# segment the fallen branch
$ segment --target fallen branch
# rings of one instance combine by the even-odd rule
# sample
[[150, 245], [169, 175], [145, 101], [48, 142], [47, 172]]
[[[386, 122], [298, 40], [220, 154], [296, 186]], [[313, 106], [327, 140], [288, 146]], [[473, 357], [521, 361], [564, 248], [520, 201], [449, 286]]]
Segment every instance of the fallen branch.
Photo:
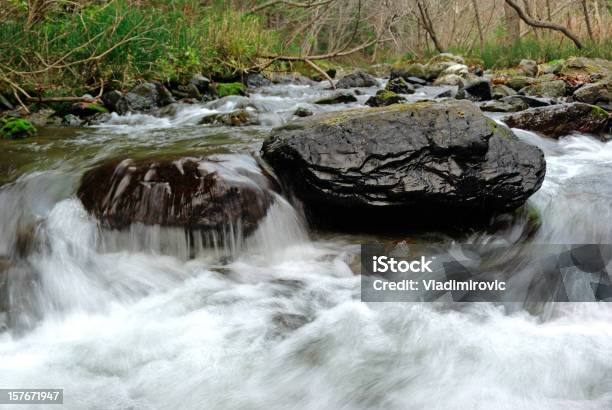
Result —
[[505, 0], [506, 3], [515, 10], [521, 19], [527, 24], [533, 27], [542, 28], [558, 31], [562, 33], [567, 37], [572, 40], [578, 49], [582, 49], [583, 45], [582, 44], [575, 34], [574, 34], [569, 30], [566, 27], [549, 22], [537, 20], [529, 17], [513, 0]]
[[325, 54], [308, 56], [289, 56], [267, 55], [263, 55], [259, 58], [272, 59], [278, 61], [300, 61], [311, 60], [309, 61], [318, 60], [330, 59], [332, 58], [346, 56], [362, 50], [378, 42], [383, 42], [389, 39], [374, 39], [358, 46], [352, 49], [343, 51], [341, 50]]
[[326, 0], [318, 2], [312, 3], [304, 3], [296, 2], [285, 0], [273, 0], [268, 2], [261, 5], [255, 7], [250, 10], [250, 13], [255, 13], [261, 10], [272, 6], [281, 3], [286, 6], [290, 7], [299, 8], [309, 8], [322, 6], [331, 3], [336, 0]]
[[311, 67], [325, 78], [331, 85], [332, 89], [336, 90], [336, 87], [331, 77], [323, 70], [314, 63], [308, 59], [303, 60]]

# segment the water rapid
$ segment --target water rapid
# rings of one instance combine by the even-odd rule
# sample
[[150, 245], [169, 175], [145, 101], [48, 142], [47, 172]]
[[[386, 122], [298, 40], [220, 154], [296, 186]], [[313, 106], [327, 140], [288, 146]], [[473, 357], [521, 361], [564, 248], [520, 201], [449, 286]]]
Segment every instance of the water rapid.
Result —
[[[537, 310], [482, 303], [451, 305], [440, 303], [361, 303], [358, 270], [359, 244], [380, 239], [406, 239], [357, 234], [309, 232], [299, 210], [278, 194], [261, 225], [244, 242], [236, 237], [222, 246], [210, 241], [195, 240], [181, 229], [134, 225], [122, 232], [102, 229], [84, 209], [74, 192], [84, 171], [106, 159], [188, 154], [223, 155], [249, 162], [271, 127], [287, 122], [297, 107], [321, 110], [313, 101], [328, 94], [324, 83], [314, 86], [277, 85], [256, 90], [250, 98], [262, 125], [236, 128], [197, 125], [203, 116], [235, 109], [235, 101], [220, 106], [186, 105], [162, 116], [146, 115], [113, 116], [108, 122], [82, 130], [44, 130], [39, 140], [14, 144], [1, 156], [5, 184], [0, 187], [0, 263], [7, 267], [3, 284], [9, 305], [0, 311], [0, 386], [8, 388], [64, 388], [65, 408], [76, 409], [457, 409], [612, 409], [612, 307], [605, 303], [549, 303]], [[540, 147], [546, 154], [547, 174], [542, 188], [528, 201], [540, 218], [540, 229], [528, 240], [540, 244], [612, 243], [612, 146], [580, 133], [556, 141], [516, 129], [517, 136]], [[469, 232], [465, 239], [477, 243], [498, 240], [514, 243], [524, 241], [524, 224], [518, 223], [495, 232]], [[343, 109], [362, 105], [375, 88], [366, 90], [357, 103], [324, 109]], [[414, 100], [428, 96], [423, 92], [410, 96]]]

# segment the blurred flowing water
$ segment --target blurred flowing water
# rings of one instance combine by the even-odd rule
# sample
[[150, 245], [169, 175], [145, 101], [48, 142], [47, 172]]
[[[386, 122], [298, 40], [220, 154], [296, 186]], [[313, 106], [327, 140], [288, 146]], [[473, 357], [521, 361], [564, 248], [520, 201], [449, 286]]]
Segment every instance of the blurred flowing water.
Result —
[[[126, 232], [104, 231], [86, 212], [74, 194], [83, 172], [106, 159], [177, 155], [230, 155], [241, 164], [250, 163], [270, 128], [287, 122], [299, 105], [315, 111], [361, 106], [376, 89], [367, 89], [356, 104], [321, 107], [311, 102], [328, 94], [323, 83], [315, 86], [273, 86], [257, 90], [250, 98], [259, 111], [262, 125], [236, 128], [197, 125], [205, 114], [231, 111], [236, 104], [182, 106], [166, 116], [139, 115], [115, 116], [102, 125], [86, 129], [47, 129], [35, 140], [7, 142], [0, 154], [0, 261], [5, 265], [8, 308], [0, 309], [0, 388], [64, 388], [65, 408], [78, 409], [430, 409], [612, 409], [612, 308], [606, 303], [547, 303], [537, 309], [482, 303], [454, 305], [439, 303], [361, 303], [358, 270], [359, 243], [391, 239], [424, 240], [408, 232], [404, 238], [308, 232], [299, 212], [280, 196], [254, 234], [225, 248], [192, 241], [181, 229], [134, 225]], [[541, 190], [528, 201], [538, 212], [542, 227], [528, 240], [545, 244], [582, 243], [612, 243], [612, 146], [585, 135], [573, 135], [557, 141], [516, 129], [517, 136], [545, 150], [548, 174]], [[503, 241], [510, 244], [525, 241], [526, 221], [517, 221], [494, 232], [467, 232], [462, 239], [476, 243]], [[452, 239], [433, 235], [451, 247]]]

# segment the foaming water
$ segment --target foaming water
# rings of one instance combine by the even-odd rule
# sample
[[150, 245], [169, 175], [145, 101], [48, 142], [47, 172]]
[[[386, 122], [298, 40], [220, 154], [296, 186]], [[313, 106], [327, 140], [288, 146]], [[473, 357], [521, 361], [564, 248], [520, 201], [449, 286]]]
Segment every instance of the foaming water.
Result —
[[[124, 231], [102, 230], [73, 195], [80, 172], [48, 171], [28, 174], [0, 188], [0, 252], [8, 261], [10, 309], [8, 329], [0, 333], [0, 386], [10, 388], [63, 388], [67, 409], [287, 409], [426, 409], [604, 409], [612, 406], [612, 309], [606, 303], [548, 304], [539, 313], [483, 303], [468, 304], [422, 303], [361, 303], [358, 260], [360, 236], [324, 237], [308, 233], [299, 212], [279, 194], [256, 230], [243, 240], [236, 226], [224, 234], [233, 240], [222, 241], [167, 227], [133, 225]], [[548, 171], [542, 188], [528, 202], [538, 212], [541, 226], [530, 240], [540, 243], [611, 242], [612, 222], [609, 216], [612, 192], [612, 146], [581, 134], [554, 141], [526, 131], [514, 130], [519, 137], [544, 149]], [[253, 93], [249, 99], [285, 122], [297, 105], [322, 110], [311, 102], [331, 92], [321, 86], [272, 86]], [[129, 124], [125, 117], [90, 131], [92, 137], [104, 132], [110, 144], [150, 125], [148, 117]], [[471, 239], [477, 243], [522, 243], [527, 223], [523, 220], [493, 234], [477, 234]], [[159, 118], [180, 139], [207, 107], [190, 107], [182, 129], [171, 117]], [[222, 158], [234, 167], [250, 167], [253, 162], [233, 153]]]

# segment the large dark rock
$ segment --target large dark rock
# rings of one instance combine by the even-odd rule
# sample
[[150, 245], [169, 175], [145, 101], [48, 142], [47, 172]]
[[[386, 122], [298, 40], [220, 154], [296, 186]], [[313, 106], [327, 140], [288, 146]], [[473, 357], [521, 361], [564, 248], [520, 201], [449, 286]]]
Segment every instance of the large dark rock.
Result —
[[377, 81], [373, 76], [362, 71], [357, 71], [357, 72], [349, 74], [340, 79], [336, 85], [337, 88], [341, 89], [345, 89], [359, 87], [371, 87], [379, 85]]
[[[606, 111], [598, 107], [582, 103], [572, 103], [543, 107], [533, 108], [508, 116], [504, 120], [510, 127], [523, 129], [537, 131], [552, 137], [557, 137], [568, 134], [574, 131], [595, 134], [609, 132], [608, 128], [610, 121], [610, 116]], [[607, 140], [609, 137], [602, 134], [602, 138]]]
[[103, 226], [114, 229], [123, 229], [133, 223], [184, 227], [191, 230], [222, 230], [228, 226], [241, 227], [245, 235], [255, 229], [259, 221], [265, 216], [272, 201], [267, 179], [257, 168], [252, 158], [244, 157], [244, 165], [231, 162], [235, 155], [215, 158], [189, 158], [135, 161], [127, 159], [120, 162], [111, 162], [97, 167], [85, 173], [77, 194], [87, 210], [97, 218]]
[[118, 96], [114, 94], [103, 100], [108, 109], [116, 112], [122, 115], [132, 112], [146, 112], [175, 102], [175, 99], [167, 88], [161, 84], [157, 83], [144, 83], [135, 87], [124, 95]]
[[485, 117], [472, 102], [449, 100], [441, 102], [422, 102], [377, 108], [355, 109], [337, 113], [326, 113], [299, 120], [274, 130], [262, 147], [262, 156], [272, 167], [286, 188], [304, 203], [308, 215], [316, 222], [346, 226], [370, 224], [379, 228], [406, 225], [448, 226], [484, 220], [494, 214], [513, 210], [523, 204], [541, 185], [545, 172], [545, 159], [539, 148], [522, 142], [507, 128]]
[[463, 88], [466, 94], [466, 98], [475, 101], [480, 101], [489, 100], [492, 98], [491, 91], [491, 85], [489, 80], [482, 78], [478, 78], [473, 80], [467, 81], [463, 84]]

